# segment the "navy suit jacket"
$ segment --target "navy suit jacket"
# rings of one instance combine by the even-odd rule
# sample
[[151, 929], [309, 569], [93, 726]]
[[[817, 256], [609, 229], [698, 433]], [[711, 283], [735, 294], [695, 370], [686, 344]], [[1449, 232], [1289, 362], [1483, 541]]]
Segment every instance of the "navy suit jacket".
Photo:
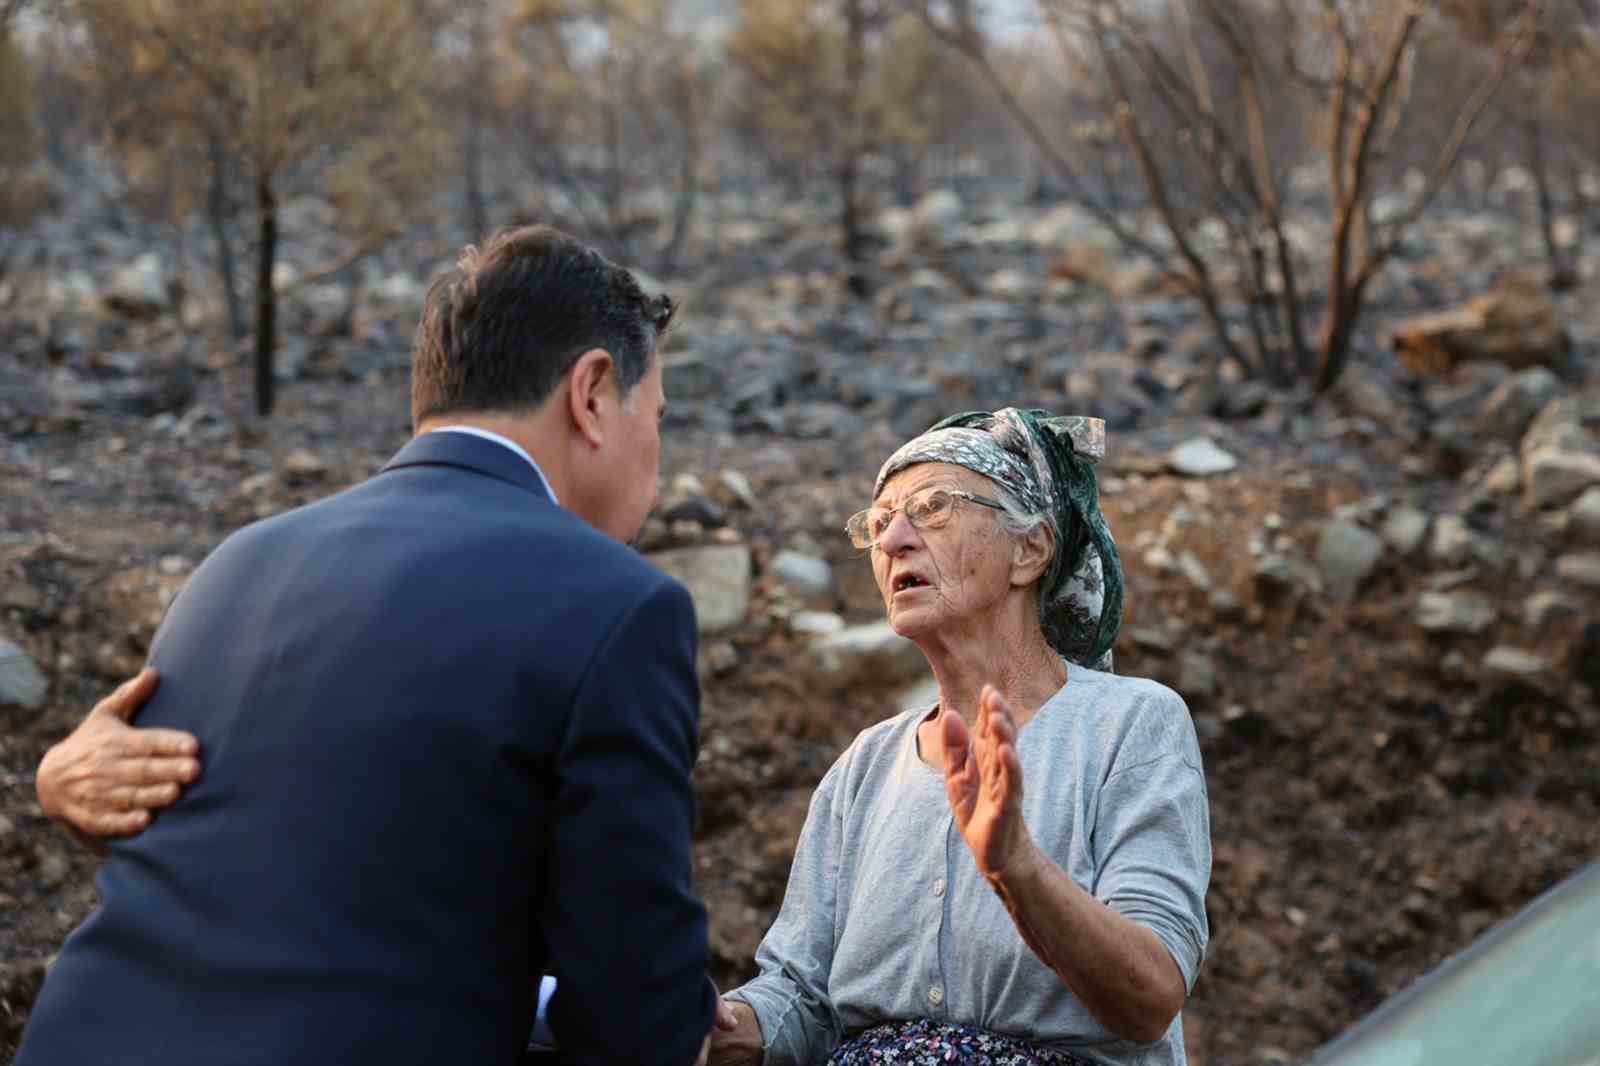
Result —
[[21, 1066], [345, 1063], [349, 1064], [518, 1063], [530, 1031], [538, 973], [559, 977], [549, 1016], [568, 1063], [690, 1064], [712, 1022], [705, 911], [691, 890], [692, 767], [698, 743], [694, 608], [683, 586], [550, 500], [533, 468], [503, 445], [462, 434], [432, 433], [413, 439], [379, 475], [338, 495], [237, 531], [198, 568], [173, 604], [150, 650], [163, 682], [139, 723], [188, 729], [200, 737], [204, 775], [141, 835], [113, 843], [98, 879], [102, 904], [67, 941], [37, 1000], [17, 1062]]

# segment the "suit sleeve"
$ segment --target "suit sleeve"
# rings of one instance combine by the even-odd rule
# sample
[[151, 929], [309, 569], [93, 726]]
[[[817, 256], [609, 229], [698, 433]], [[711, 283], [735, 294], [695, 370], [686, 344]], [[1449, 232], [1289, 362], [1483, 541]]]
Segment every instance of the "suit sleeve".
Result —
[[574, 1064], [629, 1063], [689, 1066], [712, 1024], [715, 995], [707, 974], [709, 959], [705, 910], [693, 893], [691, 852], [694, 800], [690, 776], [696, 753], [699, 708], [694, 610], [687, 593], [677, 582], [662, 581], [618, 621], [586, 670], [557, 760], [558, 791], [552, 829], [551, 879], [539, 916], [560, 986], [550, 1006], [550, 1023], [567, 1061]]

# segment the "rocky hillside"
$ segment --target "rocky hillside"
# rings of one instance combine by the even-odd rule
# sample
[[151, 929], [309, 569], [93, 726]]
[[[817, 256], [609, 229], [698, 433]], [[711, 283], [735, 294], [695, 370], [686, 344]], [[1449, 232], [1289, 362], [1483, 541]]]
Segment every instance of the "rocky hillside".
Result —
[[[669, 352], [665, 488], [642, 547], [695, 591], [702, 628], [703, 723], [697, 876], [711, 909], [719, 981], [740, 980], [778, 903], [810, 790], [854, 731], [915, 699], [927, 676], [916, 650], [886, 631], [866, 561], [841, 536], [845, 516], [865, 504], [877, 464], [903, 439], [951, 411], [1012, 403], [1105, 417], [1112, 431], [1102, 478], [1107, 514], [1128, 568], [1128, 620], [1116, 650], [1118, 670], [1162, 679], [1189, 701], [1207, 760], [1216, 853], [1212, 949], [1185, 1019], [1194, 1063], [1291, 1063], [1600, 850], [1600, 262], [1585, 261], [1585, 284], [1528, 316], [1492, 314], [1417, 324], [1416, 316], [1466, 304], [1539, 250], [1505, 212], [1440, 216], [1384, 278], [1355, 365], [1335, 391], [1319, 398], [1277, 392], [1218, 368], [1197, 312], [1115, 251], [1081, 211], [968, 201], [946, 192], [883, 218], [871, 301], [848, 296], [822, 223], [800, 206], [727, 204], [686, 277], [652, 280], [683, 296], [687, 311]], [[200, 558], [237, 525], [337, 490], [374, 472], [407, 436], [406, 341], [438, 243], [418, 239], [347, 283], [301, 286], [290, 299], [279, 410], [266, 425], [247, 417], [246, 367], [208, 328], [217, 310], [157, 252], [102, 229], [90, 211], [44, 223], [0, 291], [0, 1049], [12, 1047], [50, 955], [93, 902], [92, 862], [40, 816], [31, 787], [36, 760], [111, 684], [135, 670], [166, 605]], [[1564, 342], [1522, 369], [1490, 332], [1532, 322], [1554, 323]], [[287, 227], [294, 261], [319, 260], [315, 204]], [[1099, 264], [1094, 272], [1058, 270], [1063, 257]], [[1510, 349], [1539, 348], [1536, 327]]]

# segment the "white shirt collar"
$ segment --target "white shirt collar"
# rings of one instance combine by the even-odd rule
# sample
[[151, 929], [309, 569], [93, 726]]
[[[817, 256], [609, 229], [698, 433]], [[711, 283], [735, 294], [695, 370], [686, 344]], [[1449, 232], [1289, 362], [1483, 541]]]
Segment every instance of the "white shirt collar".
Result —
[[473, 426], [457, 425], [437, 427], [429, 432], [453, 432], [466, 434], [495, 442], [513, 451], [529, 464], [539, 476], [540, 480], [552, 501], [559, 504], [559, 500], [549, 480], [532, 456], [518, 443], [500, 434]]

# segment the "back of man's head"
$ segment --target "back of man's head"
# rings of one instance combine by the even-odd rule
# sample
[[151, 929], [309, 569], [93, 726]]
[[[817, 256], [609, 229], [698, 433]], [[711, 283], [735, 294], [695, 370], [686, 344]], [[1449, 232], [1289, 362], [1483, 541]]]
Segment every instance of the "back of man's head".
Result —
[[542, 224], [500, 231], [479, 248], [468, 247], [452, 270], [431, 284], [412, 344], [412, 425], [442, 414], [532, 411], [545, 401], [580, 355], [597, 347], [611, 353], [623, 391], [631, 390], [645, 374], [675, 310], [669, 297], [647, 297], [632, 274], [574, 238]]

